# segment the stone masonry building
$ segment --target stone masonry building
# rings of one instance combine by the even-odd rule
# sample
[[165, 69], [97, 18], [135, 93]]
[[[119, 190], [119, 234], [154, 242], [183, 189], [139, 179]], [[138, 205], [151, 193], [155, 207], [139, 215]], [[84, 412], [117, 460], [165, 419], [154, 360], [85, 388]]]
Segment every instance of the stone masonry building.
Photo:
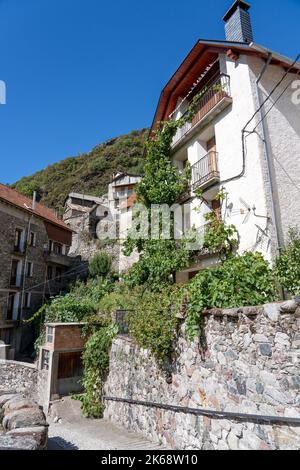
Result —
[[3, 358], [13, 358], [21, 353], [29, 353], [32, 347], [33, 337], [32, 327], [22, 322], [33, 315], [46, 299], [65, 289], [67, 284], [72, 277], [76, 260], [69, 257], [68, 253], [72, 240], [72, 230], [63, 223], [50, 209], [23, 196], [7, 186], [0, 184], [0, 250], [1, 258], [0, 281], [0, 344]]
[[108, 188], [108, 193], [100, 198], [95, 196], [76, 193], [70, 193], [66, 200], [63, 219], [66, 224], [73, 230], [72, 245], [71, 243], [70, 254], [75, 255], [80, 255], [84, 260], [88, 260], [97, 252], [102, 249], [109, 253], [113, 259], [113, 269], [120, 274], [128, 269], [137, 259], [136, 253], [131, 257], [125, 257], [123, 254], [123, 242], [126, 237], [127, 229], [131, 227], [132, 213], [132, 208], [136, 198], [135, 189], [136, 185], [141, 181], [142, 176], [123, 173], [116, 173], [112, 178]]

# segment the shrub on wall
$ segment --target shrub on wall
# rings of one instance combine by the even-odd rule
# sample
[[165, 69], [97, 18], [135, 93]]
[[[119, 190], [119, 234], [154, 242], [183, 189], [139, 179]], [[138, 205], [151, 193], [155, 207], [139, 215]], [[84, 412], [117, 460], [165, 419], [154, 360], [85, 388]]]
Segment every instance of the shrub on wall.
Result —
[[103, 314], [108, 317], [109, 316], [118, 310], [135, 310], [138, 300], [142, 293], [142, 288], [131, 289], [124, 283], [116, 283], [112, 292], [108, 294], [103, 297], [99, 304], [99, 311]]
[[295, 295], [300, 295], [300, 232], [298, 228], [291, 228], [289, 231], [289, 240], [287, 246], [281, 251], [280, 255], [277, 259], [275, 265], [275, 270], [280, 283], [290, 294]]
[[86, 283], [78, 282], [73, 286], [68, 294], [56, 297], [50, 302], [42, 306], [31, 319], [27, 320], [26, 323], [34, 323], [36, 328], [38, 338], [35, 346], [38, 350], [44, 339], [45, 327], [45, 323], [50, 323], [87, 322], [92, 320], [99, 310], [99, 304], [101, 300], [107, 293], [111, 291], [113, 285], [110, 281], [101, 279], [102, 280], [91, 280]]
[[143, 295], [137, 298], [136, 309], [129, 315], [130, 327], [130, 333], [136, 340], [140, 347], [150, 350], [153, 355], [159, 364], [163, 364], [172, 354], [174, 341], [176, 340], [179, 321], [176, 316], [180, 309], [183, 297], [183, 289], [179, 286], [165, 286], [161, 292], [145, 291]]
[[246, 252], [245, 254], [229, 259], [219, 266], [201, 271], [188, 286], [189, 300], [187, 323], [187, 331], [189, 338], [193, 338], [199, 333], [201, 312], [205, 309], [216, 308], [230, 308], [246, 306], [259, 305], [269, 302], [274, 301], [276, 297], [275, 279], [271, 269], [260, 253], [256, 253]]
[[90, 260], [89, 265], [89, 273], [91, 278], [104, 277], [109, 276], [107, 275], [111, 272], [112, 264], [112, 258], [108, 253], [104, 252], [99, 252]]
[[163, 284], [172, 284], [174, 281], [174, 274], [188, 266], [191, 253], [186, 247], [183, 242], [179, 243], [174, 240], [149, 240], [145, 243], [143, 252], [139, 260], [130, 270], [126, 277], [126, 281], [131, 287], [145, 285], [152, 290], [160, 290]]

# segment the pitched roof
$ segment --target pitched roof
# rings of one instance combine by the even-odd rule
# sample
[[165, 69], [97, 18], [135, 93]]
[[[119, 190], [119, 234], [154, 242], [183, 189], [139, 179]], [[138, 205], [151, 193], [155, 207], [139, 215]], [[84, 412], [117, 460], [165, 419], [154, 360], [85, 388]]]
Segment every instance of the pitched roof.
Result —
[[[205, 68], [216, 60], [220, 54], [226, 54], [229, 50], [241, 54], [258, 56], [264, 59], [268, 58], [268, 54], [272, 54], [271, 64], [280, 66], [288, 69], [294, 62], [293, 60], [269, 49], [252, 42], [251, 44], [238, 42], [200, 39], [191, 50], [164, 88], [161, 93], [152, 126], [152, 130], [156, 126], [158, 122], [166, 120], [175, 107], [178, 98], [184, 96], [197, 80]], [[300, 68], [300, 64], [298, 61], [290, 72], [299, 73]]]
[[0, 200], [19, 208], [44, 220], [71, 232], [72, 231], [62, 220], [58, 218], [52, 210], [39, 203], [36, 203], [35, 211], [32, 208], [32, 200], [26, 197], [9, 187], [0, 183]]
[[117, 173], [112, 176], [111, 183], [113, 183], [118, 180], [127, 176], [135, 178], [142, 178], [142, 175], [135, 174], [124, 172], [121, 172]]
[[95, 202], [96, 204], [100, 204], [104, 203], [104, 199], [105, 199], [103, 196], [101, 197], [79, 193], [71, 192], [73, 193], [70, 193], [67, 199], [70, 198], [79, 199], [83, 201]]

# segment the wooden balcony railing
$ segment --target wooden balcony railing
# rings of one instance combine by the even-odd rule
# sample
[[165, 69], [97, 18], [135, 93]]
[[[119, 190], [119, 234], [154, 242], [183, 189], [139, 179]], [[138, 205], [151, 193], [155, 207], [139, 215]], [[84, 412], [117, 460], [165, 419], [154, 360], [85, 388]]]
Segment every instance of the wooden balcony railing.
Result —
[[192, 187], [193, 191], [198, 189], [202, 189], [220, 181], [220, 174], [218, 168], [218, 155], [216, 151], [212, 151], [203, 157], [195, 164], [191, 167], [192, 177]]
[[197, 105], [195, 115], [191, 122], [186, 122], [182, 127], [178, 129], [172, 143], [173, 148], [201, 122], [215, 109], [218, 111], [220, 107], [221, 110], [231, 102], [232, 102], [230, 88], [230, 76], [223, 74], [221, 74], [203, 89], [203, 95]]

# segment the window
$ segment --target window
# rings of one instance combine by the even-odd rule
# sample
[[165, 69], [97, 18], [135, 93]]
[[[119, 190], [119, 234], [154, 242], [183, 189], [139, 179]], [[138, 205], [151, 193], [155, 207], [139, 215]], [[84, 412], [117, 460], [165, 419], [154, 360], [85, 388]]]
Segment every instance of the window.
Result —
[[26, 276], [28, 277], [32, 277], [33, 275], [33, 263], [28, 261], [26, 265]]
[[30, 308], [31, 306], [31, 292], [26, 292], [24, 296], [23, 307], [26, 308]]
[[10, 285], [13, 286], [20, 287], [21, 283], [21, 275], [20, 275], [22, 267], [21, 263], [19, 260], [13, 259], [12, 261], [11, 270], [11, 274]]
[[7, 307], [6, 319], [9, 321], [16, 321], [19, 319], [20, 307], [20, 293], [12, 292], [10, 292], [8, 296]]
[[62, 277], [62, 269], [59, 267], [57, 267], [56, 270], [56, 282], [61, 283]]
[[58, 243], [54, 243], [54, 250], [53, 250], [56, 255], [61, 255], [62, 253], [62, 244]]
[[15, 236], [14, 247], [15, 251], [19, 251], [18, 252], [22, 251], [22, 246], [23, 230], [19, 229], [16, 229], [15, 232]]
[[29, 239], [29, 246], [34, 247], [36, 246], [36, 234], [34, 232], [30, 232]]
[[54, 245], [52, 240], [49, 240], [49, 253], [53, 252], [53, 247]]
[[48, 266], [47, 269], [47, 280], [52, 280], [53, 278], [53, 268], [52, 266]]
[[47, 328], [47, 342], [49, 343], [53, 343], [54, 333], [54, 328], [49, 326]]
[[50, 352], [47, 350], [43, 350], [42, 353], [42, 369], [47, 370], [49, 370], [50, 358]]
[[13, 319], [13, 314], [15, 299], [15, 294], [13, 293], [9, 293], [8, 299], [7, 312], [7, 313], [6, 317], [9, 321]]
[[216, 215], [217, 219], [221, 221], [222, 219], [222, 204], [220, 199], [217, 199], [212, 201], [212, 208]]

